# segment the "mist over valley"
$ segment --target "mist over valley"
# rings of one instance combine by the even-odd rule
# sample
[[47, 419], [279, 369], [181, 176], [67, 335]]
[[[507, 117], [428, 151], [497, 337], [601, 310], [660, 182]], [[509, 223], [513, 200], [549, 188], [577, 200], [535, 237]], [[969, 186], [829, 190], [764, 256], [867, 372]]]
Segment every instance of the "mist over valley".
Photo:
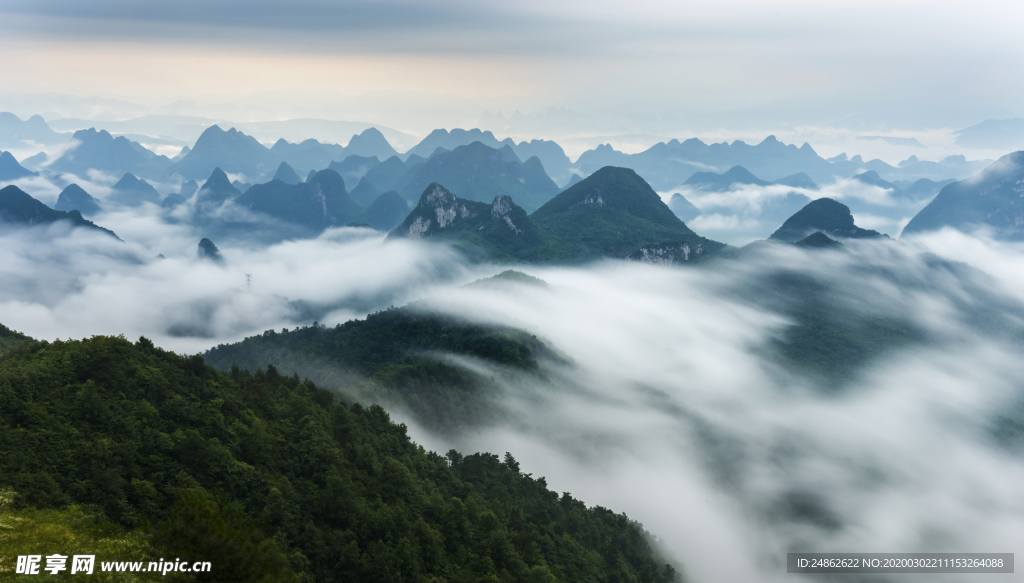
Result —
[[1012, 74], [1024, 13], [1013, 3], [882, 3], [730, 2], [684, 7], [652, 2], [489, 5], [462, 2], [142, 4], [48, 0], [0, 7], [0, 426], [0, 579], [20, 580], [37, 574], [125, 581], [628, 583], [837, 581], [1017, 581], [1012, 569], [962, 568], [791, 572], [793, 554], [923, 553], [947, 562], [958, 553], [1024, 554], [1024, 129], [1021, 82]]

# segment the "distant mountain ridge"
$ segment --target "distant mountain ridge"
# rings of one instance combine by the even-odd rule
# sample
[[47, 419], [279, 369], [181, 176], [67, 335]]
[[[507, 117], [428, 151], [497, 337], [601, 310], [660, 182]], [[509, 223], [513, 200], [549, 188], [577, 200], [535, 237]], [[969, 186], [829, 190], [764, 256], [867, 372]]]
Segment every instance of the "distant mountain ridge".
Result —
[[327, 169], [331, 163], [340, 161], [352, 155], [385, 159], [397, 154], [380, 131], [370, 128], [352, 137], [348, 146], [321, 143], [314, 139], [308, 139], [296, 145], [280, 138], [271, 148], [267, 148], [254, 138], [239, 131], [233, 127], [225, 131], [216, 124], [205, 130], [188, 153], [167, 169], [167, 175], [200, 180], [218, 166], [227, 173], [244, 175], [248, 180], [260, 181], [271, 176], [285, 162], [295, 173]]
[[625, 258], [645, 246], [670, 241], [693, 248], [693, 256], [686, 259], [691, 262], [710, 256], [722, 249], [724, 245], [698, 236], [676, 217], [649, 185], [632, 170], [620, 168], [604, 168], [560, 193], [530, 215], [509, 196], [497, 195], [490, 204], [459, 198], [438, 183], [431, 184], [423, 193], [417, 206], [401, 225], [390, 234], [389, 238], [437, 239], [450, 242], [472, 255], [482, 254], [495, 260], [566, 264], [583, 263], [604, 258]]
[[741, 141], [728, 143], [707, 144], [696, 138], [658, 143], [642, 152], [634, 154], [623, 153], [606, 144], [584, 152], [572, 166], [585, 175], [603, 166], [628, 167], [638, 172], [658, 191], [667, 191], [676, 188], [696, 173], [714, 169], [725, 169], [741, 166], [756, 176], [772, 179], [803, 173], [814, 182], [821, 184], [832, 182], [835, 176], [851, 176], [871, 169], [888, 180], [928, 178], [934, 180], [942, 180], [952, 177], [965, 177], [975, 173], [987, 165], [988, 161], [968, 161], [962, 156], [950, 156], [939, 162], [917, 161], [894, 167], [880, 160], [863, 161], [859, 156], [848, 158], [844, 155], [827, 160], [818, 155], [810, 145], [806, 143], [799, 147], [782, 143], [773, 136], [769, 136], [754, 146]]
[[[349, 196], [343, 179], [336, 170], [328, 169], [314, 173], [307, 181], [291, 184], [275, 179], [263, 184], [256, 184], [240, 194], [221, 169], [216, 168], [198, 193], [195, 209], [197, 220], [210, 226], [225, 220], [219, 217], [220, 208], [229, 209], [234, 205], [307, 229], [305, 234], [313, 234], [328, 228], [358, 223], [380, 230], [391, 230], [406, 217], [409, 211], [408, 204], [394, 191], [382, 193], [365, 205], [358, 204]], [[244, 222], [233, 225], [237, 228], [245, 229]]]
[[946, 185], [904, 228], [903, 234], [921, 233], [949, 227], [968, 232], [977, 227], [990, 227], [998, 238], [1010, 240], [1024, 240], [1024, 151], [1017, 151], [1002, 157], [977, 175], [968, 179]]
[[956, 137], [955, 143], [960, 146], [968, 148], [1003, 150], [1019, 150], [1024, 149], [1024, 119], [1015, 118], [1000, 120], [987, 120], [954, 133]]
[[31, 176], [37, 175], [37, 173], [24, 168], [14, 157], [10, 152], [4, 151], [0, 153], [0, 181], [9, 181]]
[[531, 213], [556, 195], [559, 189], [546, 173], [540, 160], [534, 157], [523, 163], [507, 160], [501, 152], [478, 142], [467, 145], [457, 147], [453, 150], [432, 156], [420, 167], [414, 167], [406, 173], [398, 190], [407, 200], [414, 201], [426, 187], [433, 183], [443, 184], [463, 198], [483, 202], [490, 200], [499, 195], [510, 196]]
[[468, 130], [456, 128], [450, 131], [443, 129], [435, 129], [419, 143], [404, 154], [406, 160], [411, 156], [430, 158], [439, 147], [451, 151], [460, 146], [466, 146], [476, 142], [500, 151], [506, 145], [523, 162], [535, 157], [540, 160], [549, 176], [558, 184], [564, 184], [570, 180], [572, 162], [560, 145], [553, 141], [534, 139], [529, 142], [522, 141], [517, 144], [510, 137], [500, 141], [489, 131], [485, 131], [475, 128]]
[[55, 132], [40, 115], [34, 115], [25, 121], [11, 112], [0, 112], [0, 148], [26, 148], [39, 145], [54, 145], [64, 143], [70, 138], [70, 134]]
[[728, 191], [734, 184], [746, 185], [767, 186], [772, 183], [759, 179], [742, 166], [734, 166], [724, 173], [718, 174], [711, 172], [696, 172], [684, 182], [684, 186], [705, 190], [718, 191]]
[[25, 226], [29, 226], [51, 224], [60, 221], [68, 221], [73, 227], [82, 227], [103, 232], [117, 239], [118, 237], [111, 231], [97, 225], [91, 221], [84, 219], [79, 211], [75, 210], [67, 212], [52, 209], [15, 186], [11, 185], [0, 189], [0, 221]]
[[126, 172], [145, 177], [155, 177], [161, 175], [166, 168], [171, 165], [170, 159], [165, 156], [159, 156], [140, 145], [122, 136], [114, 137], [105, 130], [88, 129], [75, 132], [72, 139], [77, 145], [65, 151], [48, 165], [50, 171], [71, 173], [77, 176], [86, 177], [91, 169], [117, 174]]

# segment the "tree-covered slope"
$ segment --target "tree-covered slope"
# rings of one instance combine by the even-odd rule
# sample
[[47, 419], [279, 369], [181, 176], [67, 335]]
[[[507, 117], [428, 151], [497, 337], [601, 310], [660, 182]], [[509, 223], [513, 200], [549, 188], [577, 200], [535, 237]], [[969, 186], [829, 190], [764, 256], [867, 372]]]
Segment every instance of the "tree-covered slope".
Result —
[[0, 357], [9, 352], [16, 347], [30, 340], [30, 337], [0, 324]]
[[849, 207], [830, 198], [820, 198], [809, 203], [786, 220], [779, 229], [771, 235], [769, 239], [790, 242], [797, 242], [816, 232], [821, 232], [830, 237], [839, 238], [863, 239], [881, 238], [885, 236], [876, 231], [863, 229], [855, 225], [854, 219]]
[[699, 246], [710, 256], [723, 248], [723, 244], [701, 237], [688, 228], [669, 208], [646, 182], [632, 170], [624, 168], [604, 167], [585, 179], [563, 191], [530, 216], [547, 244], [543, 258], [550, 262], [575, 263], [606, 257], [624, 258], [646, 246], [669, 242], [685, 244], [695, 249]]
[[673, 571], [655, 558], [642, 527], [623, 516], [549, 491], [544, 480], [523, 473], [511, 455], [449, 453], [444, 457], [416, 445], [382, 408], [341, 403], [329, 392], [268, 367], [265, 371], [219, 373], [197, 356], [185, 358], [159, 349], [143, 338], [134, 344], [116, 337], [95, 337], [83, 341], [28, 342], [0, 361], [0, 487], [16, 491], [15, 505], [45, 508], [91, 505], [124, 528], [140, 528], [154, 547], [178, 557], [214, 562], [213, 580], [338, 582], [345, 581], [669, 581]]
[[440, 354], [455, 354], [482, 360], [493, 366], [536, 372], [540, 358], [554, 356], [538, 339], [522, 331], [464, 322], [442, 315], [418, 312], [414, 306], [386, 310], [330, 328], [317, 325], [278, 332], [270, 330], [237, 343], [217, 346], [204, 355], [207, 362], [222, 370], [228, 370], [233, 364], [252, 371], [271, 363], [285, 374], [297, 373], [322, 385], [343, 390], [351, 397], [400, 405], [412, 412], [422, 423], [434, 430], [443, 432], [491, 421], [494, 410], [489, 399], [493, 394], [490, 378], [448, 363]]

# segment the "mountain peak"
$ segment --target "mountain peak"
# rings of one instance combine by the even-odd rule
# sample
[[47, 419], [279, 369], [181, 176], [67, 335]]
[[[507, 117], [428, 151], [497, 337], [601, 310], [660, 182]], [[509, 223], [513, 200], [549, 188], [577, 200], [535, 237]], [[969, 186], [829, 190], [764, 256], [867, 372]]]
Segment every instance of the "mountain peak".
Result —
[[211, 173], [211, 174], [204, 184], [204, 188], [215, 187], [222, 185], [230, 185], [231, 182], [226, 173], [219, 167], [215, 167]]
[[759, 179], [742, 166], [735, 166], [721, 174], [710, 172], [696, 172], [683, 184], [702, 190], [708, 190], [721, 192], [730, 190], [733, 184], [768, 186], [769, 182]]
[[92, 128], [79, 130], [74, 133], [72, 139], [83, 142], [92, 141], [98, 139], [104, 141], [113, 141], [111, 134], [104, 129], [97, 131], [94, 127]]
[[139, 179], [131, 173], [125, 173], [122, 177], [112, 188], [116, 190], [133, 190], [138, 188], [143, 181]]
[[534, 213], [534, 217], [543, 217], [566, 212], [576, 209], [605, 207], [624, 211], [632, 215], [666, 225], [677, 226], [689, 231], [664, 203], [656, 192], [633, 169], [609, 166], [605, 166], [557, 195]]
[[376, 127], [369, 127], [358, 134], [353, 135], [345, 149], [345, 153], [349, 155], [357, 155], [369, 157], [375, 156], [381, 160], [397, 155], [397, 151], [390, 144], [382, 133]]
[[28, 170], [21, 165], [10, 152], [4, 151], [0, 153], [0, 181], [6, 181], [15, 180], [19, 178], [36, 175], [36, 173]]
[[286, 162], [281, 162], [272, 180], [279, 180], [287, 184], [294, 185], [298, 184], [303, 181], [301, 179], [290, 165]]
[[897, 186], [881, 178], [877, 172], [872, 170], [871, 170], [855, 175], [852, 179], [862, 183], [876, 186], [896, 192], [900, 190]]
[[804, 188], [813, 190], [817, 190], [818, 188], [817, 184], [805, 173], [802, 172], [781, 178], [775, 181], [775, 184], [779, 184], [796, 188]]
[[419, 205], [429, 208], [435, 208], [440, 207], [454, 203], [456, 199], [455, 195], [439, 184], [435, 182], [429, 185], [421, 195]]
[[72, 210], [68, 212], [52, 209], [14, 185], [10, 185], [0, 189], [0, 221], [28, 226], [54, 223], [61, 220], [67, 220], [75, 227], [83, 227], [100, 230], [116, 238], [118, 237], [111, 231], [98, 226], [82, 217], [81, 213], [77, 210]]
[[855, 225], [854, 219], [849, 207], [833, 199], [825, 197], [812, 201], [788, 219], [782, 225], [769, 239], [790, 242], [797, 242], [818, 230], [831, 238], [879, 238], [884, 236], [876, 231], [861, 229]]
[[102, 211], [102, 209], [96, 200], [78, 185], [73, 183], [64, 188], [59, 195], [58, 200], [54, 208], [55, 210], [68, 212], [73, 211], [77, 211], [84, 215], [94, 214]]
[[[224, 171], [217, 167], [212, 172], [199, 191], [199, 195], [197, 199], [197, 207], [200, 212], [204, 212], [210, 210], [209, 206], [218, 206], [225, 200], [239, 196], [240, 192], [232, 183]], [[185, 194], [186, 183], [182, 184], [182, 198], [188, 198]]]
[[198, 245], [197, 254], [197, 258], [211, 261], [220, 264], [224, 263], [224, 259], [216, 245], [209, 238], [202, 238]]

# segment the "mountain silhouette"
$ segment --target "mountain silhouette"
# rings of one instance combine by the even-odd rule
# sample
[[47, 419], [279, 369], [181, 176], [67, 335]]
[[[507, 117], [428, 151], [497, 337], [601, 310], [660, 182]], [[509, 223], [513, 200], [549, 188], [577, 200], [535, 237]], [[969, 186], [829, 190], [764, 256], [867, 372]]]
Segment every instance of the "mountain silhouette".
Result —
[[718, 174], [710, 172], [697, 172], [684, 182], [684, 186], [689, 186], [696, 189], [719, 192], [730, 191], [735, 184], [748, 185], [767, 186], [772, 183], [757, 178], [742, 166], [734, 166], [724, 173]]
[[301, 225], [314, 230], [321, 230], [335, 226], [342, 226], [357, 220], [362, 208], [351, 199], [346, 190], [344, 181], [336, 171], [327, 169], [319, 172], [308, 182], [292, 185], [276, 180], [267, 183], [254, 185], [236, 199], [235, 203], [251, 210], [267, 214], [278, 219]]
[[977, 175], [965, 180], [948, 184], [906, 225], [902, 234], [920, 233], [950, 227], [967, 232], [980, 227], [991, 228], [997, 238], [1012, 240], [1024, 239], [1024, 182], [1024, 150], [1005, 155]]
[[126, 173], [112, 188], [108, 201], [127, 206], [137, 206], [146, 202], [150, 202], [158, 204], [161, 202], [161, 197], [158, 191], [146, 181], [138, 178], [130, 173]]
[[24, 148], [40, 144], [47, 145], [56, 145], [66, 142], [70, 136], [67, 134], [55, 132], [40, 115], [34, 115], [23, 121], [15, 114], [8, 112], [0, 112], [0, 148]]
[[140, 145], [122, 136], [114, 137], [105, 130], [98, 131], [93, 128], [75, 132], [71, 140], [75, 146], [66, 150], [49, 165], [49, 170], [56, 172], [65, 172], [78, 176], [87, 176], [90, 169], [103, 171], [110, 174], [129, 173], [140, 176], [153, 178], [159, 176], [172, 162], [165, 156], [159, 156]]
[[779, 184], [796, 188], [801, 188], [813, 190], [817, 190], [819, 186], [806, 174], [802, 172], [781, 178], [774, 181], [775, 184]]
[[[380, 160], [375, 156], [368, 156], [350, 155], [340, 162], [331, 162], [328, 168], [339, 173], [345, 181], [346, 185], [358, 185], [363, 177], [371, 170], [380, 164]], [[360, 202], [362, 204], [369, 204], [375, 198], [376, 194]]]
[[358, 214], [358, 221], [366, 224], [375, 229], [382, 231], [390, 231], [397, 227], [411, 213], [407, 201], [395, 191], [388, 191], [377, 196], [368, 207]]
[[59, 221], [67, 221], [73, 226], [102, 232], [119, 239], [112, 231], [98, 226], [93, 222], [83, 218], [79, 211], [73, 210], [68, 212], [51, 209], [16, 186], [10, 185], [0, 190], [0, 223], [6, 223], [27, 226], [53, 224]]
[[302, 180], [290, 165], [286, 162], [281, 162], [272, 180], [279, 180], [287, 184], [294, 185], [299, 184]]
[[87, 216], [99, 213], [102, 209], [97, 200], [76, 184], [69, 184], [59, 195], [58, 200], [54, 208], [55, 210], [67, 212], [74, 211], [79, 211], [82, 215]]
[[345, 155], [350, 156], [354, 155], [364, 157], [375, 157], [379, 160], [385, 160], [393, 156], [397, 156], [398, 152], [393, 148], [380, 131], [375, 128], [371, 127], [358, 134], [353, 136], [345, 148]]
[[821, 232], [833, 239], [869, 239], [886, 237], [876, 231], [863, 229], [856, 226], [852, 214], [847, 206], [830, 198], [820, 198], [809, 203], [784, 222], [782, 226], [770, 236], [770, 240], [789, 242], [797, 242], [816, 232]]
[[203, 238], [198, 244], [197, 253], [197, 257], [202, 260], [206, 260], [223, 265], [224, 259], [216, 245], [209, 238]]
[[408, 200], [413, 200], [431, 183], [443, 184], [461, 198], [481, 202], [489, 202], [499, 195], [509, 196], [529, 212], [538, 208], [553, 197], [558, 191], [557, 185], [547, 176], [539, 159], [532, 158], [523, 163], [507, 161], [500, 151], [477, 142], [432, 156], [420, 167], [414, 167], [403, 177], [398, 191]]
[[183, 158], [166, 169], [166, 175], [171, 176], [177, 175], [185, 179], [201, 180], [210, 175], [213, 170], [218, 167], [227, 173], [240, 174], [250, 178], [257, 177], [271, 173], [277, 165], [271, 152], [254, 138], [232, 128], [226, 131], [214, 124], [202, 133], [191, 150]]
[[30, 176], [35, 176], [38, 174], [28, 170], [19, 164], [12, 154], [6, 151], [0, 152], [0, 181], [11, 181]]
[[668, 206], [675, 215], [685, 222], [688, 222], [701, 215], [701, 211], [689, 201], [681, 193], [674, 193], [670, 199]]

